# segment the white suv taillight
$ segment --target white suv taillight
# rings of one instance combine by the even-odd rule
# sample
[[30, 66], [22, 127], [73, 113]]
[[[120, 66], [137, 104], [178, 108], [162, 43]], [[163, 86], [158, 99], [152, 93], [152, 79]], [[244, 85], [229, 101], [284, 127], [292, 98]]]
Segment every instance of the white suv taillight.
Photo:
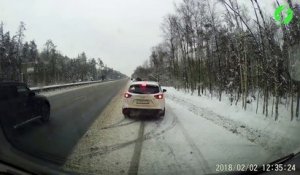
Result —
[[128, 93], [125, 93], [124, 96], [126, 98], [130, 98], [132, 95]]
[[163, 94], [157, 94], [159, 95], [155, 95], [153, 96], [157, 99], [163, 99]]

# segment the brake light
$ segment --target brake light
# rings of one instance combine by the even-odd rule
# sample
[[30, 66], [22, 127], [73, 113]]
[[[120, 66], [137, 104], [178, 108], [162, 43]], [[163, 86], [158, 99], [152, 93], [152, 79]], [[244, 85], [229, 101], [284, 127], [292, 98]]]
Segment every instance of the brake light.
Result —
[[132, 95], [128, 93], [125, 93], [124, 96], [126, 98], [130, 98]]
[[142, 84], [143, 87], [146, 87], [147, 85], [146, 81], [145, 83], [144, 81]]
[[163, 94], [157, 94], [159, 95], [155, 95], [153, 96], [157, 99], [163, 99]]

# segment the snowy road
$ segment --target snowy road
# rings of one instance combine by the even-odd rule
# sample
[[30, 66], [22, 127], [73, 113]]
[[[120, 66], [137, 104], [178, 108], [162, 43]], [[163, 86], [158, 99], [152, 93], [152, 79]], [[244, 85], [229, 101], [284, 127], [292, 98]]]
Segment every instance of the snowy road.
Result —
[[[47, 96], [51, 105], [51, 112], [50, 121], [43, 124], [39, 122], [32, 122], [16, 131], [14, 137], [14, 143], [19, 149], [24, 150], [29, 153], [58, 164], [63, 164], [75, 145], [82, 136], [111, 100], [120, 90], [126, 84], [127, 80], [118, 80], [116, 81], [99, 83], [90, 85], [61, 89], [55, 91], [51, 91], [43, 93], [42, 94]], [[48, 146], [50, 142], [52, 146]]]
[[164, 119], [154, 119], [144, 116], [141, 118], [125, 119], [121, 113], [122, 90], [110, 103], [79, 142], [68, 159], [64, 167], [67, 170], [72, 170], [83, 173], [100, 174], [200, 174], [217, 173], [217, 164], [260, 164], [265, 163], [273, 159], [271, 152], [247, 138], [233, 132], [204, 117], [200, 116], [204, 114], [213, 114], [213, 111], [201, 111], [204, 113], [197, 115], [185, 107], [172, 98], [168, 98], [168, 93], [166, 96], [166, 115]]

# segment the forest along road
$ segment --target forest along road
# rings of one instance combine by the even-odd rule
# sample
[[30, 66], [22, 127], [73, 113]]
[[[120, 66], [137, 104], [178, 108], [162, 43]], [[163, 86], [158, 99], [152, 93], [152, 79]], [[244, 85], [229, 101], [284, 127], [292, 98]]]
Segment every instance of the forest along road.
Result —
[[36, 155], [38, 153], [41, 157], [59, 164], [63, 164], [75, 145], [103, 110], [109, 103], [114, 96], [119, 93], [120, 89], [125, 86], [128, 80], [126, 79], [100, 83], [73, 88], [62, 90], [57, 90], [57, 92], [52, 92], [44, 93], [48, 98], [51, 105], [51, 114], [49, 123], [34, 122], [17, 130], [15, 141], [17, 142], [16, 146], [20, 146], [20, 149], [23, 149]]
[[261, 146], [254, 143], [239, 135], [237, 135], [210, 121], [200, 116], [194, 114], [170, 99], [168, 99], [168, 93], [166, 93], [166, 116], [162, 119], [157, 119], [141, 115], [128, 119], [123, 117], [121, 113], [122, 99], [123, 94], [119, 93], [110, 103], [80, 140], [64, 165], [64, 169], [82, 173], [101, 174], [204, 174], [217, 172], [217, 164], [247, 164], [251, 163], [260, 164], [265, 163], [271, 154]]

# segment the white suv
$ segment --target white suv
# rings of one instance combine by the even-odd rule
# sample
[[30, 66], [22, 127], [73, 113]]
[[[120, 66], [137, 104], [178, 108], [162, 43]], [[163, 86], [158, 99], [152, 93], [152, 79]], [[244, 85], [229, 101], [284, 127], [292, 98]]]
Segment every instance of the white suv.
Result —
[[154, 112], [160, 116], [164, 117], [165, 113], [165, 99], [164, 95], [165, 89], [162, 90], [160, 85], [156, 82], [146, 81], [139, 81], [137, 82], [132, 82], [129, 86], [129, 88], [127, 92], [125, 92], [124, 97], [124, 101], [122, 109], [122, 111], [125, 117], [130, 117], [131, 114], [135, 112], [141, 111], [142, 112]]

